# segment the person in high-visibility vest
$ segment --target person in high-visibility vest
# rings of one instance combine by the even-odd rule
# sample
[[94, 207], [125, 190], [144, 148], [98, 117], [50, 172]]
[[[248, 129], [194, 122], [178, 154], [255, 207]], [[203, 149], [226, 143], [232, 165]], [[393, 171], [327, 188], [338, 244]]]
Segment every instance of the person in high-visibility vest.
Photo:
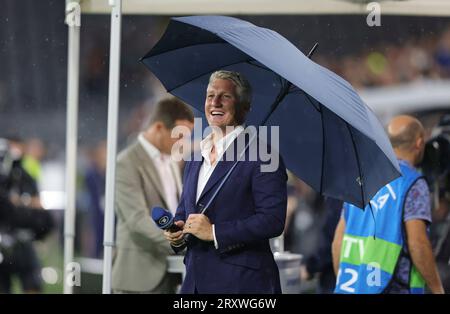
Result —
[[393, 118], [389, 124], [387, 131], [395, 153], [399, 161], [402, 176], [391, 182], [378, 191], [364, 210], [348, 203], [344, 203], [342, 215], [336, 229], [332, 247], [334, 269], [337, 275], [335, 293], [359, 294], [368, 293], [424, 293], [425, 283], [432, 293], [444, 293], [428, 236], [428, 228], [431, 221], [431, 206], [429, 189], [425, 180], [414, 167], [423, 159], [425, 134], [422, 124], [414, 117], [402, 115]]

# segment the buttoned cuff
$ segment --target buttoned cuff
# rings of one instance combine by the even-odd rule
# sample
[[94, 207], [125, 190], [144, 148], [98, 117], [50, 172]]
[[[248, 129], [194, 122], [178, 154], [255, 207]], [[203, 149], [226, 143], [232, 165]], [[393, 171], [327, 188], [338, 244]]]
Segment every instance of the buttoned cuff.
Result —
[[216, 249], [220, 248], [218, 246], [218, 244], [215, 233], [215, 226], [216, 225], [212, 224], [212, 229], [214, 241], [214, 245]]

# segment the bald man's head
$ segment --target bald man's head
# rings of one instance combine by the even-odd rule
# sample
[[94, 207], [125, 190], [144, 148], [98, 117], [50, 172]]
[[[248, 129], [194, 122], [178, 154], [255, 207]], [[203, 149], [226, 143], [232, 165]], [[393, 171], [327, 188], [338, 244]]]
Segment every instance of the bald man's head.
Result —
[[387, 129], [389, 138], [394, 149], [408, 150], [413, 147], [417, 139], [424, 136], [424, 129], [420, 121], [415, 118], [411, 116], [405, 115], [401, 115], [393, 118], [388, 125]]

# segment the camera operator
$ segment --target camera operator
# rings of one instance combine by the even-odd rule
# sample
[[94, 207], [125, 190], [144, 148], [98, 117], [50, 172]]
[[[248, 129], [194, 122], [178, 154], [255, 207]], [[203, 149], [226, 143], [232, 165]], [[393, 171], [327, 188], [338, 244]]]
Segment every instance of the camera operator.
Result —
[[433, 243], [437, 264], [445, 291], [450, 291], [450, 193], [450, 112], [443, 115], [438, 125], [434, 128], [431, 138], [426, 144], [424, 158], [421, 167], [429, 185], [434, 200], [433, 223], [431, 230], [431, 236]]
[[32, 241], [41, 239], [47, 235], [53, 227], [53, 223], [50, 213], [40, 208], [40, 204], [36, 182], [25, 172], [21, 165], [20, 141], [16, 139], [8, 140], [0, 139], [0, 293], [10, 293], [12, 276], [17, 275], [21, 283], [22, 290], [27, 293], [36, 293], [42, 291], [42, 281], [40, 273], [41, 268]]

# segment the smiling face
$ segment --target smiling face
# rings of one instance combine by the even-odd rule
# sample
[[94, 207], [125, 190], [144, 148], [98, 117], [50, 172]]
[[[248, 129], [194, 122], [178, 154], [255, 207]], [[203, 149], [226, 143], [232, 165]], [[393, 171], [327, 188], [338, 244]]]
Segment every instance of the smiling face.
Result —
[[208, 85], [205, 103], [205, 112], [207, 120], [210, 126], [214, 126], [220, 128], [225, 134], [226, 126], [236, 126], [237, 124], [235, 117], [236, 111], [236, 105], [238, 104], [239, 100], [236, 90], [236, 87], [231, 80], [217, 79]]

